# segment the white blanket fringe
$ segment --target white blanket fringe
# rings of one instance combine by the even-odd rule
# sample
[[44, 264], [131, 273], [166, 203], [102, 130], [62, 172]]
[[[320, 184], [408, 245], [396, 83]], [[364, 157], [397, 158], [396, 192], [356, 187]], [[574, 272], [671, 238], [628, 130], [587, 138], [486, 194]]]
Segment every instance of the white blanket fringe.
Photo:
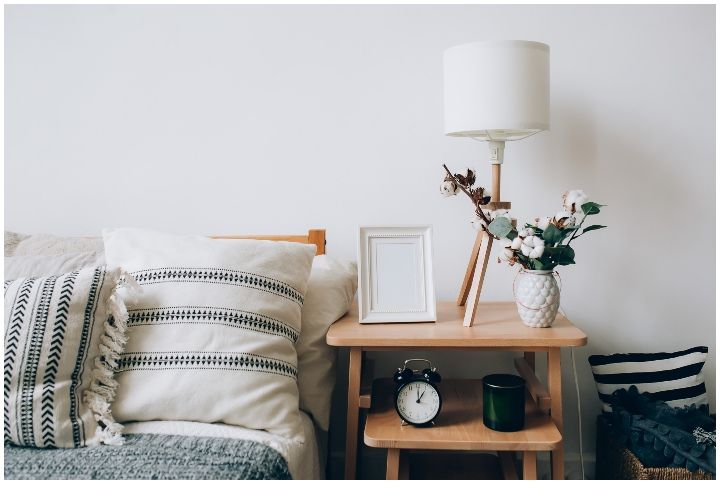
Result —
[[100, 346], [101, 356], [95, 359], [95, 367], [90, 388], [84, 392], [84, 399], [93, 413], [98, 424], [96, 435], [102, 444], [111, 445], [121, 445], [125, 442], [122, 433], [123, 426], [114, 421], [111, 412], [111, 404], [114, 399], [117, 383], [114, 379], [114, 370], [118, 365], [118, 361], [127, 341], [126, 333], [127, 329], [128, 313], [125, 303], [133, 301], [142, 289], [133, 277], [129, 273], [122, 271], [117, 284], [108, 300], [109, 316], [104, 325], [105, 334], [101, 338], [102, 342]]

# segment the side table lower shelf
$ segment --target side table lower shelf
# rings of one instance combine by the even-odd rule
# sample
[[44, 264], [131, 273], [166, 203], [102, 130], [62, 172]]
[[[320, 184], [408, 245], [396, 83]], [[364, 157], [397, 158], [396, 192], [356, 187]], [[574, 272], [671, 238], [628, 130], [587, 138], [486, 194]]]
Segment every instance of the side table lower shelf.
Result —
[[439, 388], [443, 398], [443, 407], [433, 427], [417, 427], [402, 424], [393, 404], [394, 384], [391, 379], [378, 379], [373, 383], [372, 404], [365, 427], [364, 441], [367, 446], [388, 449], [388, 478], [407, 477], [407, 460], [403, 456], [405, 450], [486, 451], [498, 451], [503, 459], [505, 452], [521, 451], [523, 455], [523, 473], [525, 479], [536, 479], [536, 452], [557, 450], [562, 444], [562, 437], [549, 415], [537, 409], [532, 399], [527, 402], [525, 428], [517, 432], [499, 432], [489, 429], [483, 424], [482, 411], [482, 380], [448, 380], [441, 383]]

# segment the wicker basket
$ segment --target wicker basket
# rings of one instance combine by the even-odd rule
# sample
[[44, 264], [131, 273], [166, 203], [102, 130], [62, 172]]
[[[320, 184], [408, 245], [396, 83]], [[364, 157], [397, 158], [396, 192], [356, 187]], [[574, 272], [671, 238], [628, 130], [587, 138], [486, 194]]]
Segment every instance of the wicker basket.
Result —
[[684, 468], [675, 468], [669, 467], [655, 468], [645, 467], [635, 455], [628, 448], [621, 448], [610, 438], [608, 426], [605, 420], [600, 415], [597, 422], [596, 469], [596, 479], [625, 480], [714, 480], [711, 475], [700, 471], [692, 472]]

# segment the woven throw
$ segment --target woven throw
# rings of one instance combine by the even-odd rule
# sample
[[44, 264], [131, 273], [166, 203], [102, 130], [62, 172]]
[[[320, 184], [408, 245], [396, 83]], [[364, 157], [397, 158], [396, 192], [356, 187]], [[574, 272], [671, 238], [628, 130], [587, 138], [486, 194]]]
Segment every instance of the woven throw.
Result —
[[10, 445], [5, 445], [4, 479], [238, 479], [291, 479], [286, 462], [278, 452], [268, 446], [252, 441], [230, 439], [149, 434], [126, 435], [126, 444], [118, 448], [110, 448], [103, 446], [78, 449], [42, 449], [22, 448]]

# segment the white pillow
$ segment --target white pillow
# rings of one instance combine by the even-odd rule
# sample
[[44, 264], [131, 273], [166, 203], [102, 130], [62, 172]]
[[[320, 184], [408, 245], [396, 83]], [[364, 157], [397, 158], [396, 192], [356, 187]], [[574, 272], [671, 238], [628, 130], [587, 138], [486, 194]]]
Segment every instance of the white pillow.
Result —
[[[47, 256], [64, 254], [76, 252], [101, 252], [103, 248], [102, 240], [98, 237], [67, 237], [48, 234], [34, 234], [30, 235], [14, 234], [18, 236], [16, 245], [9, 247], [7, 242], [8, 234], [6, 231], [6, 255], [18, 256], [33, 255], [42, 255]], [[9, 248], [13, 253], [8, 253]]]
[[325, 255], [315, 256], [309, 281], [304, 305], [302, 311], [302, 326], [297, 348], [299, 362], [298, 369], [298, 383], [300, 395], [300, 408], [313, 416], [318, 426], [324, 430], [328, 430], [329, 424], [331, 397], [335, 380], [335, 371], [336, 349], [327, 345], [325, 338], [330, 325], [346, 313], [354, 299], [357, 286], [357, 268], [355, 263], [343, 263]]
[[4, 276], [5, 280], [15, 279], [25, 277], [42, 277], [70, 272], [87, 267], [96, 267], [105, 265], [104, 256], [102, 252], [76, 252], [57, 255], [27, 255], [21, 256], [5, 257], [4, 264]]
[[302, 439], [298, 402], [296, 341], [300, 330], [301, 310], [315, 250], [314, 245], [250, 240], [215, 240], [198, 236], [179, 236], [138, 229], [104, 230], [105, 255], [109, 264], [121, 266], [134, 277], [144, 291], [137, 302], [128, 306], [128, 343], [117, 370], [118, 390], [113, 412], [119, 421], [181, 420], [224, 423], [273, 432], [284, 437]]
[[4, 235], [4, 254], [6, 257], [14, 255], [16, 249], [18, 244], [24, 239], [28, 237], [28, 235], [23, 234], [5, 230]]

